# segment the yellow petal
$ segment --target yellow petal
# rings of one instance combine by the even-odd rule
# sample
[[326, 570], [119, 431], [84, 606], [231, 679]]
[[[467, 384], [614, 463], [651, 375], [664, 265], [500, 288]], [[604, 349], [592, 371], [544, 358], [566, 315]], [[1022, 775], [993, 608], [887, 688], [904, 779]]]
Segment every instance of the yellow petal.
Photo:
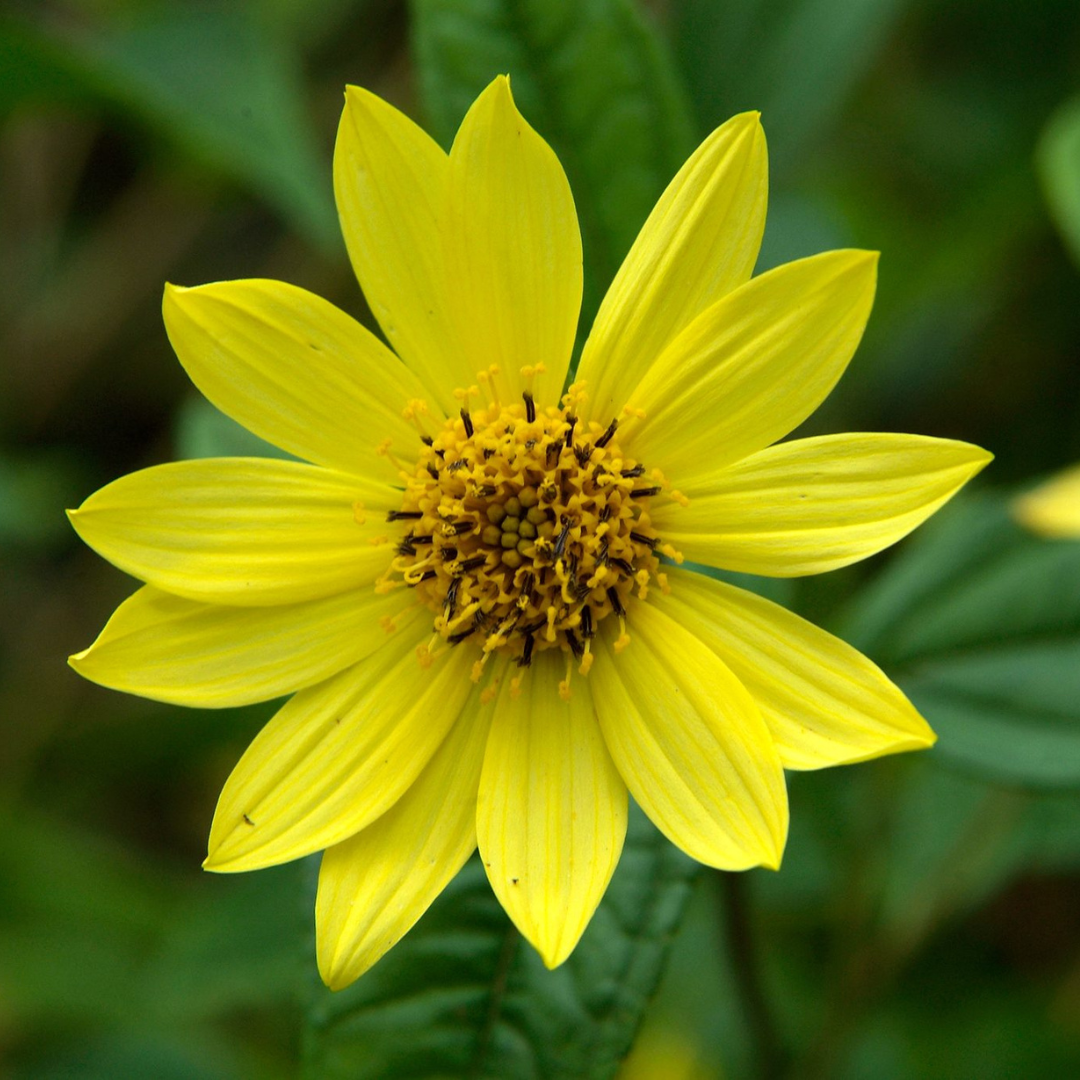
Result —
[[1016, 500], [1014, 504], [1014, 511], [1019, 521], [1033, 531], [1049, 537], [1060, 538], [1080, 538], [1080, 466], [1075, 466], [1062, 472], [1047, 482]]
[[404, 936], [461, 868], [476, 847], [477, 793], [491, 713], [490, 706], [481, 706], [475, 693], [437, 751], [407, 792], [380, 818], [351, 838], [328, 849], [322, 858], [316, 905], [316, 939], [320, 975], [331, 989], [340, 990], [358, 978]]
[[368, 304], [391, 344], [411, 370], [415, 372], [446, 415], [457, 411], [452, 389], [474, 383], [477, 365], [456, 343], [443, 251], [449, 166], [447, 155], [425, 132], [395, 108], [365, 90], [350, 85], [338, 132], [334, 158], [334, 185], [339, 214], [348, 252]]
[[759, 865], [778, 867], [786, 838], [788, 818], [786, 790], [780, 760], [766, 725], [749, 693], [719, 658], [696, 637], [649, 603], [637, 602], [629, 614], [630, 643], [620, 654], [614, 652], [607, 621], [593, 642], [597, 657], [589, 677], [595, 706], [606, 744], [633, 797], [660, 830], [685, 852], [702, 863], [731, 871]]
[[582, 354], [577, 378], [586, 382], [588, 416], [604, 421], [617, 416], [644, 374], [669, 343], [705, 309], [750, 278], [756, 260], [764, 226], [767, 197], [767, 160], [765, 140], [757, 112], [739, 114], [714, 131], [686, 162], [664, 192], [643, 227], [603, 301]]
[[524, 937], [534, 945], [549, 969], [560, 965], [575, 947], [606, 889], [622, 851], [627, 819], [627, 788], [616, 771], [597, 724], [587, 680], [575, 681], [569, 703], [560, 699], [556, 689], [565, 672], [565, 658], [559, 651], [540, 652], [524, 677], [520, 697], [515, 698], [510, 684], [505, 682], [496, 710], [484, 763], [477, 812], [477, 831], [480, 850], [494, 893]]
[[119, 479], [99, 490], [69, 515], [78, 534], [91, 548], [129, 574], [171, 593], [199, 601], [240, 605], [279, 605], [309, 600], [370, 584], [388, 567], [393, 550], [386, 536], [385, 512], [400, 499], [389, 487], [303, 463], [253, 458], [228, 458], [178, 462], [148, 468]]
[[785, 769], [812, 769], [870, 759], [886, 754], [929, 747], [936, 741], [933, 732], [900, 690], [869, 659], [843, 641], [773, 603], [744, 590], [687, 571], [671, 570], [671, 595], [656, 595], [656, 605], [686, 630], [697, 637], [726, 664], [754, 698], [771, 733]]
[[395, 478], [385, 459], [377, 457], [377, 445], [388, 437], [397, 446], [417, 446], [417, 431], [401, 417], [407, 401], [425, 396], [423, 387], [371, 333], [332, 304], [307, 291], [277, 281], [249, 280], [216, 283], [188, 289], [167, 285], [163, 303], [165, 325], [176, 354], [196, 386], [218, 408], [266, 440], [304, 459], [338, 469]]
[[[297, 693], [260, 732], [232, 772], [219, 799], [210, 836], [206, 868], [225, 872], [244, 871], [286, 862], [339, 843], [363, 829], [394, 805], [423, 769], [458, 716], [473, 687], [468, 674], [475, 658], [465, 650], [454, 650], [426, 671], [420, 668], [415, 652], [418, 641], [415, 631], [394, 635], [367, 659], [322, 684]], [[423, 623], [423, 637], [431, 629]]]
[[633, 421], [632, 446], [636, 458], [661, 468], [678, 488], [688, 495], [705, 486], [714, 471], [763, 448], [787, 434], [815, 410], [835, 385], [858, 345], [873, 302], [877, 254], [860, 251], [836, 251], [789, 263], [756, 277], [707, 309], [675, 339], [647, 372], [630, 399], [630, 407], [646, 411], [645, 421]]
[[484, 91], [469, 110], [454, 141], [450, 157], [450, 230], [447, 249], [449, 299], [458, 317], [459, 340], [477, 371], [495, 365], [501, 370], [497, 385], [509, 398], [518, 398], [524, 385], [519, 369], [543, 364], [545, 370], [534, 382], [534, 396], [541, 406], [557, 404], [571, 357], [582, 293], [582, 252], [575, 207], [567, 180], [555, 153], [521, 116], [513, 102], [508, 79], [500, 75]]
[[861, 560], [900, 540], [936, 511], [993, 458], [986, 451], [967, 443], [920, 436], [873, 433], [824, 436], [781, 443], [708, 476], [708, 493], [693, 497], [686, 508], [671, 503], [658, 507], [652, 518], [659, 532], [689, 559], [722, 568], [770, 576], [796, 576], [823, 572]]
[[198, 603], [145, 586], [119, 606], [93, 645], [68, 659], [72, 667], [86, 678], [110, 688], [161, 701], [202, 708], [220, 708], [273, 699], [320, 682], [364, 658], [385, 641], [388, 633], [404, 630], [420, 612], [403, 590], [380, 596], [370, 587], [300, 604], [277, 607], [237, 607]]

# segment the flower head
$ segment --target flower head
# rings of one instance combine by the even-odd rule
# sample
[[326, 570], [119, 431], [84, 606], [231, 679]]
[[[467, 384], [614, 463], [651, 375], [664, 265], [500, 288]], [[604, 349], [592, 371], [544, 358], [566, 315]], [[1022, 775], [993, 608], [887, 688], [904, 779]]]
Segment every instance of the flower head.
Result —
[[931, 745], [935, 736], [895, 686], [856, 650], [771, 602], [681, 567], [684, 560], [779, 577], [827, 571], [876, 553], [919, 525], [990, 459], [966, 443], [894, 434], [835, 435], [780, 442], [828, 395], [856, 348], [874, 299], [876, 255], [835, 251], [751, 277], [765, 221], [766, 147], [757, 114], [736, 116], [704, 141], [661, 196], [606, 296], [569, 382], [582, 287], [581, 243], [570, 189], [555, 154], [515, 109], [507, 79], [497, 78], [473, 104], [448, 155], [403, 115], [365, 91], [349, 88], [335, 155], [335, 188], [346, 242], [363, 291], [394, 352], [334, 306], [298, 288], [261, 279], [166, 290], [164, 315], [171, 342], [195, 384], [221, 410], [301, 460], [223, 459], [164, 464], [118, 480], [89, 498], [71, 518], [87, 544], [147, 584], [119, 608], [97, 641], [70, 662], [91, 680], [153, 698], [205, 708], [292, 696], [254, 741], [227, 781], [212, 824], [208, 869], [253, 870], [324, 850], [316, 912], [320, 971], [334, 988], [354, 980], [407, 931], [478, 845], [495, 894], [550, 967], [568, 957], [605, 890], [623, 846], [629, 792], [669, 839], [702, 863], [730, 870], [779, 865], [788, 827], [784, 769], [811, 769]]

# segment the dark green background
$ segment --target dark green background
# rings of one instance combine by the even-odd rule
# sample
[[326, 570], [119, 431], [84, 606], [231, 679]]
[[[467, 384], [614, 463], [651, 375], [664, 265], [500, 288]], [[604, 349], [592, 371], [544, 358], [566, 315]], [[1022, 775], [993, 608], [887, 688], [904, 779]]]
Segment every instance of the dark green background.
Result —
[[[1074, 0], [684, 0], [642, 6], [625, 0], [298, 0], [198, 5], [182, 0], [29, 1], [0, 7], [0, 1074], [13, 1077], [150, 1078], [461, 1076], [611, 1076], [644, 1014], [646, 1022], [627, 1077], [1007, 1078], [1080, 1075], [1080, 543], [1036, 541], [1011, 524], [1007, 501], [1017, 491], [1080, 456], [1080, 16]], [[171, 354], [159, 317], [161, 285], [266, 275], [301, 284], [369, 320], [337, 235], [329, 165], [344, 83], [361, 83], [420, 119], [445, 146], [475, 92], [497, 72], [510, 71], [520, 108], [563, 158], [579, 205], [587, 264], [584, 326], [662, 185], [703, 135], [736, 110], [761, 109], [772, 160], [770, 214], [760, 268], [839, 245], [883, 251], [876, 312], [849, 375], [806, 430], [895, 430], [971, 439], [998, 455], [984, 479], [909, 542], [860, 566], [769, 592], [864, 649], [904, 686], [942, 736], [933, 752], [791, 779], [792, 833], [782, 872], [746, 874], [739, 892], [684, 860], [637, 818], [612, 892], [570, 963], [551, 976], [514, 936], [473, 866], [407, 940], [352, 990], [332, 997], [317, 984], [311, 935], [312, 867], [307, 864], [231, 879], [198, 870], [216, 795], [232, 764], [273, 706], [209, 713], [159, 706], [92, 687], [64, 667], [134, 585], [78, 544], [60, 512], [121, 473], [176, 457], [253, 451], [251, 440], [196, 399]], [[730, 950], [733, 925], [752, 952], [771, 1033]], [[746, 926], [730, 920], [733, 899], [745, 905]]]

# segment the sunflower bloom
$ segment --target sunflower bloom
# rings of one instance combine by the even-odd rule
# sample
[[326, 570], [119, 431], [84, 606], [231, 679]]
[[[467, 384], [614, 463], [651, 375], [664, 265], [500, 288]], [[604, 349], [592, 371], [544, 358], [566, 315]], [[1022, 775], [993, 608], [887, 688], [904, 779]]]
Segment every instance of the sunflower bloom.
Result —
[[1014, 515], [1024, 526], [1041, 535], [1051, 538], [1080, 538], [1080, 465], [1075, 465], [1062, 471], [1038, 487], [1015, 500], [1013, 506]]
[[932, 745], [933, 732], [881, 670], [849, 646], [769, 601], [683, 568], [684, 560], [769, 576], [825, 572], [881, 551], [920, 524], [990, 460], [982, 449], [958, 442], [900, 434], [848, 434], [781, 441], [828, 395], [855, 351], [874, 300], [876, 254], [845, 249], [794, 262], [751, 279], [766, 216], [766, 151], [757, 114], [737, 115], [703, 142], [661, 196], [605, 298], [568, 386], [582, 290], [582, 248], [571, 191], [556, 155], [516, 110], [506, 78], [497, 78], [472, 105], [448, 155], [402, 114], [364, 90], [349, 88], [335, 152], [334, 183], [346, 244], [365, 296], [393, 351], [330, 303], [290, 285], [257, 279], [166, 290], [163, 313], [171, 342], [194, 383], [220, 410], [301, 460], [215, 459], [166, 464], [120, 478], [70, 514], [78, 534], [100, 554], [144, 583], [72, 665], [96, 683], [159, 700], [200, 707], [234, 706], [292, 694], [238, 762], [217, 804], [205, 867], [224, 872], [254, 870], [323, 851], [316, 912], [319, 969], [331, 988], [349, 984], [405, 934], [478, 846], [495, 895], [550, 968], [569, 956], [606, 889], [624, 843], [629, 792], [664, 835], [699, 862], [727, 870], [779, 866], [789, 824], [784, 769], [819, 768]]

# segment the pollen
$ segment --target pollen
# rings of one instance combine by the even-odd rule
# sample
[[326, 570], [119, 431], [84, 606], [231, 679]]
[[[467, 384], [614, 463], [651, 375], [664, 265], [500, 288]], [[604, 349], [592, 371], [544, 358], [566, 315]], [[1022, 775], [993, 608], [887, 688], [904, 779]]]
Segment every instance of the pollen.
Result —
[[433, 637], [421, 660], [428, 662], [437, 649], [466, 645], [478, 649], [474, 682], [492, 653], [508, 655], [520, 670], [513, 682], [515, 689], [538, 651], [555, 648], [567, 654], [567, 679], [559, 686], [562, 696], [569, 694], [571, 664], [586, 676], [592, 664], [591, 641], [602, 621], [613, 615], [619, 622], [618, 651], [625, 647], [634, 602], [644, 597], [651, 580], [664, 587], [659, 554], [680, 558], [654, 531], [649, 512], [650, 500], [667, 496], [664, 484], [644, 484], [640, 478], [654, 474], [620, 448], [618, 418], [605, 424], [578, 419], [584, 391], [578, 383], [557, 404], [544, 406], [527, 390], [520, 401], [506, 405], [493, 398], [487, 407], [469, 410], [475, 387], [457, 396], [462, 408], [435, 435], [423, 438], [414, 468], [403, 470], [405, 488], [400, 509], [386, 516], [401, 528], [393, 560], [380, 582], [383, 588], [406, 584], [433, 613]]

